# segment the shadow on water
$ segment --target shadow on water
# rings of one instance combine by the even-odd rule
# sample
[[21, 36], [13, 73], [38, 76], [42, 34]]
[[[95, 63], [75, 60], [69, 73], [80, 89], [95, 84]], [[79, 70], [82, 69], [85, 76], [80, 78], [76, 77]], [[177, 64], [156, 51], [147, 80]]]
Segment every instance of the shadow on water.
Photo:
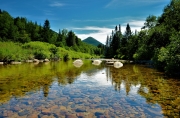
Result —
[[[35, 109], [35, 108], [43, 105], [47, 107], [48, 101], [45, 104], [41, 99], [45, 98], [48, 100], [53, 100], [54, 104], [62, 111], [63, 109], [65, 111], [58, 116], [67, 115], [65, 107], [70, 107], [72, 114], [76, 112], [84, 113], [84, 115], [90, 114], [98, 117], [102, 116], [117, 117], [141, 117], [145, 116], [147, 117], [152, 116], [163, 117], [161, 116], [174, 117], [179, 117], [180, 113], [180, 82], [178, 79], [168, 78], [162, 73], [157, 71], [152, 68], [147, 67], [142, 65], [126, 64], [121, 68], [115, 68], [112, 66], [106, 66], [102, 64], [98, 66], [92, 64], [92, 62], [88, 60], [84, 60], [82, 67], [75, 67], [72, 61], [63, 62], [63, 61], [58, 62], [40, 63], [36, 65], [32, 63], [27, 63], [20, 65], [12, 65], [0, 66], [0, 111], [3, 109], [8, 109], [7, 105], [14, 102], [14, 105], [16, 102], [12, 99], [20, 99], [24, 98], [28, 95], [31, 102], [27, 101], [24, 103], [30, 105]], [[42, 115], [50, 115], [49, 113], [45, 114], [41, 108], [39, 117]], [[39, 102], [36, 102], [36, 104], [32, 105], [33, 99], [36, 99], [39, 98]], [[3, 116], [4, 112], [0, 112], [0, 117]], [[55, 93], [59, 95], [58, 100], [56, 100], [58, 96], [55, 96]], [[15, 108], [12, 108], [14, 113], [16, 112]], [[88, 110], [90, 113], [85, 114]], [[18, 116], [22, 115], [19, 112]], [[51, 92], [53, 90], [56, 92]], [[113, 87], [113, 92], [112, 89], [112, 85]], [[39, 92], [39, 94], [35, 94]], [[73, 109], [76, 111], [72, 111]]]

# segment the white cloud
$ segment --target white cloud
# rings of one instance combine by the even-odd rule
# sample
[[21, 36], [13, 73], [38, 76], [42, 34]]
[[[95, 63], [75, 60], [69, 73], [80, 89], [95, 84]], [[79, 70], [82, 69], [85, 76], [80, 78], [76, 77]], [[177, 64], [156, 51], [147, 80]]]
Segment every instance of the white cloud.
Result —
[[105, 44], [107, 36], [108, 35], [112, 32], [113, 29], [111, 28], [104, 27], [90, 26], [85, 26], [87, 27], [79, 28], [72, 28], [70, 29], [77, 30], [90, 31], [90, 33], [82, 34], [80, 34], [76, 33], [77, 36], [83, 40], [84, 39], [91, 36], [92, 37], [96, 39], [104, 44]]
[[54, 2], [52, 3], [48, 6], [55, 7], [60, 7], [66, 5], [59, 2]]
[[111, 0], [105, 7], [105, 8], [118, 6], [123, 5], [123, 6], [128, 5], [134, 5], [135, 4], [141, 6], [153, 4], [163, 2], [166, 0], [125, 0], [127, 1], [121, 0]]
[[[92, 37], [96, 39], [102, 43], [105, 44], [107, 36], [108, 35], [109, 35], [113, 32], [111, 31], [115, 29], [113, 28], [103, 27], [91, 26], [88, 26], [84, 27], [77, 27], [71, 28], [69, 29], [75, 30], [76, 35], [83, 40], [86, 38], [91, 36]], [[131, 28], [131, 31], [134, 32], [136, 31], [134, 30], [140, 31], [142, 26], [143, 26], [145, 21], [133, 20], [129, 20], [129, 22], [128, 22]], [[124, 33], [126, 29], [127, 23], [123, 23], [121, 26], [121, 32]], [[80, 31], [89, 31], [89, 33], [77, 33]], [[114, 27], [117, 25], [111, 25]]]
[[93, 75], [89, 76], [87, 75], [89, 74], [85, 73], [81, 74], [79, 78], [80, 78], [81, 82], [85, 82], [89, 83], [88, 86], [89, 87], [97, 85], [100, 86], [112, 86], [112, 85], [111, 81], [107, 81], [107, 79], [106, 74], [102, 74], [107, 72], [105, 72], [105, 70], [104, 68], [103, 70], [99, 70], [96, 72], [91, 74]]
[[[140, 31], [141, 29], [144, 25], [144, 22], [146, 21], [136, 20], [131, 20], [128, 22], [130, 26], [132, 32], [135, 32], [135, 30]], [[122, 31], [122, 33], [124, 33], [126, 29], [127, 23], [123, 23], [121, 27]]]
[[84, 20], [74, 19], [71, 21], [76, 22], [108, 22], [121, 21], [125, 19], [126, 18], [126, 19], [130, 17], [123, 17], [123, 19], [121, 16], [120, 18], [116, 18], [106, 19], [88, 19]]
[[132, 20], [128, 22], [130, 23], [129, 24], [134, 27], [142, 27], [143, 26], [145, 21], [143, 21]]

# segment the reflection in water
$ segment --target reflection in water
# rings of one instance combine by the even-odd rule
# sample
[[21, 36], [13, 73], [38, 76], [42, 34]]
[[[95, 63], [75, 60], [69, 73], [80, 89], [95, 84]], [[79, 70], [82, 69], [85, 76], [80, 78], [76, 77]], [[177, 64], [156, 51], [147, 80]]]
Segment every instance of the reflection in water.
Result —
[[162, 110], [162, 114], [165, 116], [172, 117], [177, 116], [177, 118], [180, 114], [180, 85], [180, 81], [176, 79], [168, 78], [166, 78], [163, 74], [152, 69], [144, 66], [131, 65], [127, 65], [119, 70], [111, 67], [107, 68], [107, 74], [110, 70], [110, 74], [112, 75], [108, 75], [108, 80], [109, 78], [112, 82], [116, 91], [120, 91], [122, 85], [124, 86], [126, 91], [126, 95], [128, 96], [130, 91], [133, 91], [133, 86], [139, 86], [138, 90], [138, 94], [145, 98], [147, 103], [152, 105], [154, 104], [158, 104], [161, 106]]
[[64, 62], [50, 62], [46, 64], [42, 63], [37, 64], [7, 65], [6, 66], [0, 65], [0, 117], [66, 117], [89, 117], [87, 118], [96, 117], [162, 117], [166, 116], [171, 117], [180, 117], [180, 81], [172, 78], [166, 78], [163, 74], [145, 66], [133, 65], [129, 65], [127, 64], [120, 68], [115, 68], [112, 66], [107, 67], [102, 64], [98, 66], [93, 65], [89, 60], [83, 60], [83, 64], [79, 69], [74, 66], [72, 61]]

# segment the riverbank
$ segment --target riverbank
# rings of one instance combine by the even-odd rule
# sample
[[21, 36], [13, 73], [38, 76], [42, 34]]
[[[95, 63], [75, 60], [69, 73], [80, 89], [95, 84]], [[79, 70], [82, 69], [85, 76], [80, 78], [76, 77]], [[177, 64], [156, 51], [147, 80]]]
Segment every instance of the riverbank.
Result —
[[39, 60], [39, 62], [45, 61], [46, 59], [51, 60], [65, 60], [81, 58], [87, 58], [98, 57], [98, 56], [80, 52], [74, 51], [69, 49], [68, 51], [67, 49], [60, 47], [56, 47], [55, 45], [43, 42], [39, 42], [37, 41], [35, 42], [31, 42], [23, 44], [19, 43], [7, 42], [0, 42], [0, 64], [10, 64], [16, 62], [20, 64], [20, 62], [33, 62], [31, 61], [35, 59]]

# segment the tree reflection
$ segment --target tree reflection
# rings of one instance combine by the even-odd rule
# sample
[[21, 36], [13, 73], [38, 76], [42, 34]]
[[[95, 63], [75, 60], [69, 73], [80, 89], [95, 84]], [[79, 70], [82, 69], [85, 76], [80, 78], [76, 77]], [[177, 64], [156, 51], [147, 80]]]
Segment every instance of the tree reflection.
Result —
[[123, 84], [126, 92], [126, 95], [129, 95], [129, 93], [131, 90], [132, 86], [135, 86], [139, 84], [140, 86], [138, 90], [138, 94], [145, 98], [146, 98], [146, 102], [150, 104], [154, 104], [158, 103], [162, 107], [162, 111], [165, 116], [170, 117], [179, 116], [180, 110], [180, 85], [180, 81], [172, 78], [168, 79], [163, 74], [152, 69], [144, 66], [130, 65], [126, 65], [122, 68], [118, 69], [116, 69], [112, 67], [107, 67], [107, 80], [111, 80], [112, 81], [112, 85], [114, 85], [114, 89], [119, 92], [121, 88], [121, 84]]
[[44, 97], [47, 97], [49, 92], [49, 86], [48, 85], [44, 85], [43, 88]]
[[103, 68], [100, 66], [93, 66], [89, 60], [84, 60], [83, 63], [84, 63], [81, 68], [75, 68], [72, 61], [63, 62], [63, 61], [58, 62], [40, 63], [36, 65], [33, 63], [26, 63], [21, 65], [17, 65], [1, 67], [0, 70], [1, 74], [0, 75], [0, 103], [4, 103], [10, 100], [12, 96], [14, 97], [18, 97], [25, 96], [27, 92], [34, 91], [40, 91], [42, 87], [42, 90], [45, 98], [46, 97], [47, 97], [49, 92], [50, 86], [54, 80], [55, 79], [57, 79], [58, 83], [58, 85], [65, 85], [74, 83], [75, 79], [83, 72], [85, 72], [91, 70], [95, 70], [95, 68]]

